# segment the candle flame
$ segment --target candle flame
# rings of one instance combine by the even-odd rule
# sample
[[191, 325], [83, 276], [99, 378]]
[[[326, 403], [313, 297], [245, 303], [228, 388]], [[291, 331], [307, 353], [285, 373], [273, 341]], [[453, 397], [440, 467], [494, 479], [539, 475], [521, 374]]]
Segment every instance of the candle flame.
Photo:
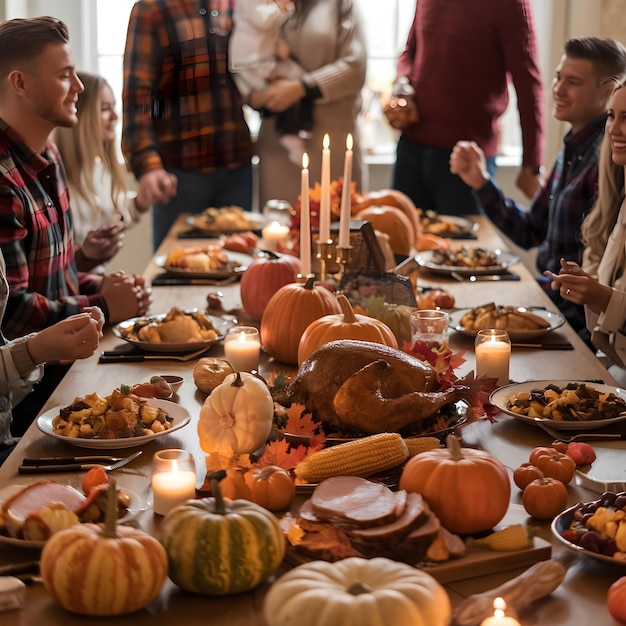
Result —
[[328, 149], [330, 146], [330, 139], [328, 133], [326, 133], [323, 138], [323, 147], [324, 149]]
[[506, 602], [502, 597], [496, 597], [493, 602], [494, 610], [494, 617], [501, 618], [505, 616]]
[[238, 337], [238, 341], [241, 342], [245, 342], [246, 340], [246, 334], [245, 332], [241, 332]]
[[309, 163], [309, 157], [307, 153], [305, 151], [302, 156], [302, 168], [304, 169], [308, 169]]
[[179, 469], [178, 468], [177, 460], [175, 459], [172, 460], [172, 465], [171, 469], [173, 473], [178, 473]]
[[351, 133], [350, 132], [347, 136], [346, 141], [346, 149], [348, 150], [352, 150], [353, 146], [353, 138]]

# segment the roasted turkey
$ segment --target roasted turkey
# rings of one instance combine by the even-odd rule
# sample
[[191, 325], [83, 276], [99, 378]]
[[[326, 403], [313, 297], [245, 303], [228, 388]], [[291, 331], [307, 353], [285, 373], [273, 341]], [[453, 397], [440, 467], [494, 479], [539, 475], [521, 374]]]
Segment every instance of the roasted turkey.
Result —
[[296, 376], [284, 390], [275, 396], [277, 401], [288, 405], [295, 402], [305, 405], [315, 418], [337, 428], [373, 434], [380, 432], [395, 432], [431, 416], [445, 405], [469, 397], [469, 387], [459, 385], [439, 391], [436, 373], [432, 366], [416, 357], [393, 348], [371, 342], [352, 340], [338, 340], [327, 343], [313, 353], [302, 363]]

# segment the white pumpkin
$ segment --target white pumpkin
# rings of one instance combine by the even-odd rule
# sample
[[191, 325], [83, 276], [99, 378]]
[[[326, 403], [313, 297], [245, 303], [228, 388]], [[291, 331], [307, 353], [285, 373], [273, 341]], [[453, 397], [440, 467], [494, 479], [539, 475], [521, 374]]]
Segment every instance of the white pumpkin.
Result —
[[237, 372], [227, 376], [222, 383], [215, 388], [205, 401], [201, 409], [198, 424], [198, 433], [202, 449], [208, 453], [231, 457], [236, 454], [249, 454], [259, 449], [266, 441], [271, 431], [273, 419], [273, 400], [267, 385], [254, 375], [244, 372]]
[[408, 565], [384, 558], [367, 559], [352, 557], [334, 563], [315, 561], [299, 566], [288, 572], [273, 584], [265, 598], [264, 615], [269, 626], [449, 626], [451, 614], [450, 601], [443, 587], [429, 574]]

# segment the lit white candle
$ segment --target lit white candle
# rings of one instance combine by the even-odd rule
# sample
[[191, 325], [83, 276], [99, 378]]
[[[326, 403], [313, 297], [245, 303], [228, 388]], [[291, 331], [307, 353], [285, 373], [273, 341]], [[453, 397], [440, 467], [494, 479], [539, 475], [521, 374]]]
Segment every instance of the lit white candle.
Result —
[[508, 335], [499, 336], [500, 331], [488, 331], [480, 331], [477, 337], [475, 348], [476, 370], [476, 376], [481, 377], [496, 378], [498, 386], [509, 385], [509, 370], [511, 349], [511, 345], [508, 339]]
[[309, 158], [307, 153], [304, 153], [302, 157], [301, 187], [300, 210], [300, 249], [301, 271], [302, 275], [306, 276], [311, 273], [311, 240], [310, 217], [309, 188]]
[[258, 370], [260, 353], [260, 343], [259, 330], [253, 327], [237, 326], [228, 330], [227, 334], [224, 341], [224, 350], [226, 358], [236, 370], [249, 372], [253, 370]]
[[517, 620], [511, 617], [506, 616], [505, 613], [506, 604], [503, 598], [497, 597], [494, 601], [494, 615], [485, 619], [481, 622], [481, 626], [521, 626]]
[[273, 251], [277, 250], [278, 246], [286, 244], [289, 232], [289, 227], [281, 225], [277, 221], [273, 221], [262, 229], [262, 236], [265, 249]]
[[353, 154], [352, 148], [353, 146], [353, 139], [351, 134], [347, 134], [346, 149], [345, 155], [340, 214], [339, 248], [347, 248], [350, 244], [350, 228], [351, 206], [351, 192], [350, 194]]
[[175, 460], [171, 460], [171, 471], [164, 471], [154, 473], [151, 480], [154, 502], [154, 512], [161, 515], [165, 515], [173, 508], [196, 496], [196, 472], [189, 470], [182, 470], [178, 468], [178, 462]]
[[329, 240], [330, 236], [330, 139], [328, 134], [325, 134], [323, 140], [321, 179], [320, 204], [319, 235], [320, 241], [325, 242]]

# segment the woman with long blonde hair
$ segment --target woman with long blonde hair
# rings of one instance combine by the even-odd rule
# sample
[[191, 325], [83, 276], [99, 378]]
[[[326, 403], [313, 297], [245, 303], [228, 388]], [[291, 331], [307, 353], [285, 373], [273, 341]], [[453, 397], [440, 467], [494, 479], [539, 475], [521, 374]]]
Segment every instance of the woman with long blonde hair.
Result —
[[626, 384], [626, 193], [625, 185], [626, 145], [626, 83], [622, 83], [615, 90], [611, 98], [599, 162], [599, 189], [597, 201], [582, 225], [582, 235], [585, 246], [582, 268], [575, 263], [561, 260], [561, 269], [558, 275], [546, 271], [552, 280], [552, 288], [559, 291], [563, 298], [585, 306], [587, 325], [592, 334], [592, 341], [610, 372], [621, 384]]
[[137, 219], [139, 213], [150, 208], [139, 196], [133, 200], [129, 195], [127, 170], [119, 160], [115, 128], [118, 116], [115, 110], [116, 101], [112, 89], [106, 80], [99, 76], [79, 71], [78, 75], [85, 88], [78, 100], [78, 122], [73, 128], [56, 128], [54, 138], [61, 154], [70, 191], [70, 204], [72, 214], [77, 267], [84, 272], [99, 269], [117, 253], [123, 244], [123, 231]]

